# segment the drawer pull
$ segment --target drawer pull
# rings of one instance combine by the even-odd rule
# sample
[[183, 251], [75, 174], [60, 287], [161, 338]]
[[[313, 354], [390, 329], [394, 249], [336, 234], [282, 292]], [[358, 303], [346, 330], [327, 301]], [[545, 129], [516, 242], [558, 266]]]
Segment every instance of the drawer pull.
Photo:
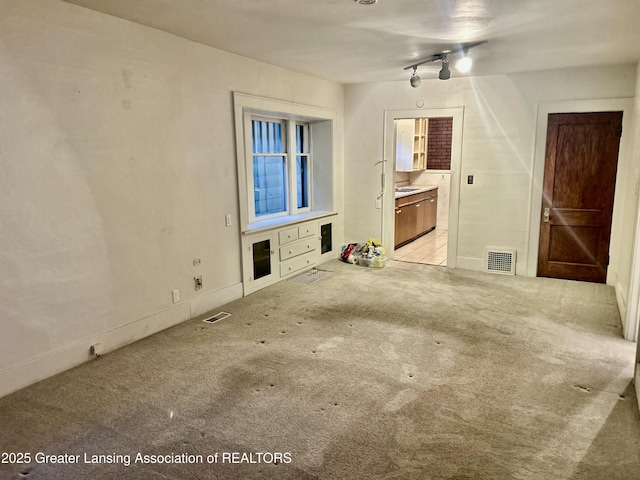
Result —
[[418, 208], [422, 205], [420, 204], [417, 204], [415, 205], [417, 209]]
[[401, 212], [401, 210], [397, 210], [396, 213], [396, 214], [400, 214]]

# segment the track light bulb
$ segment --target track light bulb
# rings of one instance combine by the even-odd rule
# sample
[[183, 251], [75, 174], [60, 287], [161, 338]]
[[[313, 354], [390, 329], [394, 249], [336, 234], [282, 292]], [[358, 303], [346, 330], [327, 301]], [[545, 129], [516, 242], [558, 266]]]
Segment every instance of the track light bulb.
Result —
[[458, 71], [462, 73], [466, 73], [470, 71], [471, 68], [473, 63], [472, 59], [468, 56], [468, 52], [465, 52], [463, 57], [457, 62], [456, 67]]
[[413, 88], [418, 88], [421, 84], [421, 80], [416, 71], [418, 67], [414, 67], [413, 73], [412, 74], [410, 78], [410, 83]]

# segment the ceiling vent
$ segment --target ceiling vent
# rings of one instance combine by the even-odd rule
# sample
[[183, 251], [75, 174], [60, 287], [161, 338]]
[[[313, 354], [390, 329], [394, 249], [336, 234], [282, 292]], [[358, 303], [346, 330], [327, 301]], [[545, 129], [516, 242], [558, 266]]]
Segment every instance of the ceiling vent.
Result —
[[516, 255], [516, 250], [510, 249], [506, 249], [486, 248], [485, 253], [485, 272], [509, 275], [515, 275]]
[[372, 5], [378, 2], [378, 0], [355, 0], [356, 3], [362, 5]]

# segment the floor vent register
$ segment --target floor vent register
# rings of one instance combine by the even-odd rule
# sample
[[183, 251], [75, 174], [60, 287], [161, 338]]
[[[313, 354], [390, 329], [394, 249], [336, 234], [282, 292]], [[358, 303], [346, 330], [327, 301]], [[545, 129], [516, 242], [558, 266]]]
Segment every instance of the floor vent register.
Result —
[[204, 319], [203, 322], [210, 323], [214, 323], [218, 321], [226, 318], [230, 316], [232, 314], [230, 313], [224, 312], [220, 312], [210, 317]]
[[332, 274], [332, 271], [313, 268], [310, 270], [302, 273], [296, 276], [289, 279], [290, 283], [291, 282], [308, 285], [317, 281]]

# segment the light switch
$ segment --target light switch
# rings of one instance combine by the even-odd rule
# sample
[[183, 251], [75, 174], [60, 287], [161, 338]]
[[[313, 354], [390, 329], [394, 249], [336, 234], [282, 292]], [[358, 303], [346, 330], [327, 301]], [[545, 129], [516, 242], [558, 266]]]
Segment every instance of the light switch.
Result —
[[472, 175], [468, 175], [467, 179], [467, 183], [471, 185], [472, 183], [473, 185], [474, 180], [474, 176]]

